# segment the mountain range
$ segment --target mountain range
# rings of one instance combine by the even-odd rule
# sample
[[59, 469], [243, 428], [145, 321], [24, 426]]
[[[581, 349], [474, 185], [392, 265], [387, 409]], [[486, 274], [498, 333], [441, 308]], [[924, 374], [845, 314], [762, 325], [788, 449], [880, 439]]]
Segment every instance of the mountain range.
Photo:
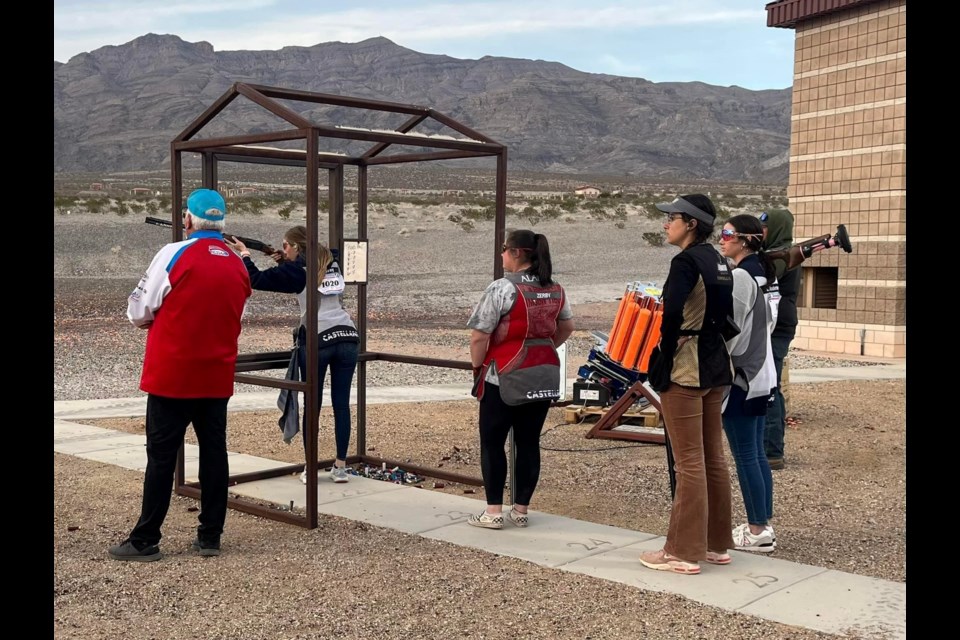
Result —
[[[555, 62], [489, 56], [474, 60], [416, 52], [379, 36], [357, 43], [328, 42], [309, 47], [287, 47], [274, 51], [215, 51], [208, 42], [189, 43], [174, 35], [147, 34], [123, 45], [108, 46], [74, 56], [66, 63], [54, 61], [54, 172], [152, 170], [169, 166], [169, 142], [236, 82], [429, 106], [508, 146], [510, 169], [535, 171], [786, 184], [788, 171], [791, 89], [754, 91], [695, 82], [651, 82], [644, 79], [582, 72]], [[228, 135], [274, 129], [279, 119], [254, 104], [238, 99], [202, 131], [206, 135]], [[304, 103], [288, 104], [317, 123], [394, 129], [406, 118], [401, 114], [359, 118], [349, 109]]]

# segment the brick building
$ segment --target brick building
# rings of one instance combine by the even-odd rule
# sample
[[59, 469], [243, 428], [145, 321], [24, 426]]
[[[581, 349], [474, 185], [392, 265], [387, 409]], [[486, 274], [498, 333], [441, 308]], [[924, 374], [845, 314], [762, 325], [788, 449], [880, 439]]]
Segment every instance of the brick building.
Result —
[[838, 224], [846, 224], [855, 250], [849, 255], [836, 248], [819, 252], [803, 263], [802, 289], [798, 302], [800, 324], [792, 346], [802, 349], [890, 357], [906, 357], [906, 137], [906, 0], [781, 0], [766, 4], [768, 26], [796, 30], [788, 198], [795, 217], [795, 242], [834, 232]]

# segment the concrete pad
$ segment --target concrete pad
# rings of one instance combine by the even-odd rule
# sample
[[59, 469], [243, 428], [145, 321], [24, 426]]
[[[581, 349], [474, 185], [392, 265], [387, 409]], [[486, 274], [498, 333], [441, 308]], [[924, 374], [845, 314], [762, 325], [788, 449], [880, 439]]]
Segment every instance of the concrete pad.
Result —
[[[616, 528], [538, 512], [530, 510], [530, 527], [520, 529], [505, 520], [503, 530], [491, 530], [473, 527], [465, 523], [448, 526], [420, 534], [425, 537], [479, 549], [505, 556], [527, 560], [543, 566], [555, 567], [654, 537], [652, 534]], [[479, 513], [484, 507], [483, 501], [472, 501], [474, 506], [473, 511]]]
[[790, 383], [810, 383], [834, 381], [857, 380], [902, 379], [906, 378], [905, 362], [901, 365], [884, 365], [852, 367], [830, 367], [794, 370], [790, 369]]
[[54, 451], [59, 453], [80, 456], [93, 452], [137, 446], [145, 446], [145, 437], [132, 434], [102, 430], [97, 432], [83, 433], [76, 433], [72, 435], [55, 434], [54, 443]]
[[138, 445], [112, 449], [103, 449], [82, 454], [77, 456], [79, 457], [103, 463], [119, 466], [123, 468], [144, 472], [146, 468], [147, 460], [146, 449], [145, 444], [142, 442]]
[[107, 418], [112, 417], [146, 416], [146, 395], [141, 397], [91, 400], [62, 401], [54, 402], [54, 417], [74, 419]]
[[468, 498], [374, 480], [366, 481], [396, 487], [398, 491], [380, 492], [353, 499], [321, 504], [319, 509], [323, 513], [366, 522], [374, 525], [414, 534], [430, 531], [456, 523], [463, 523], [469, 515], [483, 508], [483, 503]]
[[[304, 508], [306, 504], [306, 487], [299, 480], [298, 474], [238, 484], [230, 488], [230, 492], [239, 496], [262, 500], [286, 507], [293, 501], [296, 508]], [[405, 488], [395, 484], [364, 478], [352, 477], [348, 484], [337, 484], [328, 480], [323, 472], [318, 485], [318, 506], [347, 500], [364, 499], [377, 494], [399, 490]]]
[[745, 552], [731, 552], [732, 564], [721, 566], [701, 562], [701, 573], [695, 577], [648, 569], [640, 563], [638, 557], [644, 551], [662, 549], [665, 537], [659, 536], [640, 543], [601, 553], [558, 567], [564, 570], [593, 576], [648, 590], [675, 593], [703, 603], [731, 610], [738, 610], [756, 601], [825, 571], [825, 569], [779, 560]]
[[99, 434], [103, 435], [117, 433], [117, 432], [93, 426], [70, 421], [54, 417], [53, 425], [54, 441], [76, 438], [90, 437]]
[[804, 581], [780, 590], [741, 609], [741, 612], [788, 624], [806, 627], [835, 634], [849, 634], [863, 637], [906, 638], [906, 584], [831, 570], [826, 570]]

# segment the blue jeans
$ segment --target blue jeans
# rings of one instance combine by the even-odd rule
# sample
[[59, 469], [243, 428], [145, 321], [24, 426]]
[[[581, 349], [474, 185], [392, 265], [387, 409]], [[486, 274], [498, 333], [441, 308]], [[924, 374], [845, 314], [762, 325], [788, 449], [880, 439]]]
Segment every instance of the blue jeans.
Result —
[[723, 415], [723, 426], [734, 458], [743, 499], [747, 513], [748, 523], [754, 525], [766, 525], [773, 514], [773, 483], [772, 474], [763, 448], [764, 444], [765, 416]]
[[794, 335], [787, 336], [774, 334], [770, 337], [777, 378], [777, 387], [769, 400], [765, 422], [764, 447], [766, 458], [779, 459], [784, 458], [785, 414], [785, 403], [781, 388], [781, 383], [783, 364]]
[[[330, 372], [330, 386], [334, 417], [334, 425], [336, 448], [336, 458], [340, 460], [346, 459], [350, 440], [351, 426], [350, 403], [350, 390], [359, 355], [359, 344], [355, 342], [340, 342], [330, 345], [318, 347], [319, 390], [321, 398], [317, 403], [318, 410], [322, 404], [322, 393], [328, 368]], [[301, 380], [305, 380], [306, 356], [304, 348], [299, 351]], [[304, 416], [303, 434], [304, 446], [306, 452], [306, 416]]]

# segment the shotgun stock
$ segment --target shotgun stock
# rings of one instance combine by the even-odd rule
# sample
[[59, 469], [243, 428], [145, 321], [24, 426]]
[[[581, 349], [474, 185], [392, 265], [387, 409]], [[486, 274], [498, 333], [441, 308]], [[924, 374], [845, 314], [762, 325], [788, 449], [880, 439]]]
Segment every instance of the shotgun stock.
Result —
[[[278, 251], [270, 245], [258, 240], [237, 235], [229, 234], [224, 234], [235, 238], [244, 244], [248, 249], [260, 251], [268, 255], [273, 255]], [[172, 224], [170, 220], [147, 216], [145, 219], [145, 223], [163, 227], [172, 228]]]

